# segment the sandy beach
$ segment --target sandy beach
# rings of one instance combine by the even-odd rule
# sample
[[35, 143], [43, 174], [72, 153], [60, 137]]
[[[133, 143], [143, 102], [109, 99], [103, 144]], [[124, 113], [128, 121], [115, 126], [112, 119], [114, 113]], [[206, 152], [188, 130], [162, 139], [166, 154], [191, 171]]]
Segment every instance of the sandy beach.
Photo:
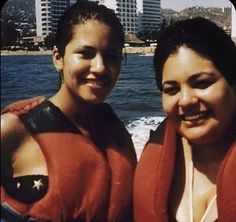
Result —
[[[23, 55], [51, 55], [51, 50], [43, 51], [27, 51], [19, 50], [15, 51], [7, 50], [1, 50], [1, 56], [6, 56]], [[155, 48], [156, 47], [132, 47], [128, 46], [123, 48], [123, 53], [138, 53], [146, 55], [147, 54], [154, 54]]]

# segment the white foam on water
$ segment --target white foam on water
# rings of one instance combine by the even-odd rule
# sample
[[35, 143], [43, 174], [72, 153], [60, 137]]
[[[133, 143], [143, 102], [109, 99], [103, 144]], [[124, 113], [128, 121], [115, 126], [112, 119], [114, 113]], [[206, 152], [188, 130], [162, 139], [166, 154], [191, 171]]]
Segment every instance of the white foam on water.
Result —
[[160, 123], [161, 122], [162, 122], [165, 117], [140, 117], [142, 118], [132, 121], [126, 125], [126, 127], [130, 134], [131, 134], [135, 149], [137, 157], [138, 161], [140, 157], [143, 149], [145, 145], [149, 138], [150, 132], [150, 130], [155, 130]]

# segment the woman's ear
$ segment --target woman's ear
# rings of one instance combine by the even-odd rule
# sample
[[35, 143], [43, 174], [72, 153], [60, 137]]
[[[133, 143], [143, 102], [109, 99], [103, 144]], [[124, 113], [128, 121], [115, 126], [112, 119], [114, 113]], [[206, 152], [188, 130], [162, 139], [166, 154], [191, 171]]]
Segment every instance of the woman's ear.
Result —
[[58, 50], [56, 46], [55, 45], [52, 51], [52, 57], [54, 65], [56, 69], [59, 73], [61, 73], [63, 69], [63, 59], [61, 55], [60, 55]]

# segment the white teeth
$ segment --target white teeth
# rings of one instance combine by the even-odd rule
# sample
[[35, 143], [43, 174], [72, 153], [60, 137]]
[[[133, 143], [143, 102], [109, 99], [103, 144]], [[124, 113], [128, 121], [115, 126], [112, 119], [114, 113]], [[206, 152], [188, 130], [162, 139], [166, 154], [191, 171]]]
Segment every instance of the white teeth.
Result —
[[198, 115], [184, 116], [184, 120], [191, 121], [193, 121], [201, 118], [205, 116], [205, 114], [196, 114]]
[[86, 80], [87, 83], [98, 86], [102, 86], [105, 84], [103, 82], [94, 80]]

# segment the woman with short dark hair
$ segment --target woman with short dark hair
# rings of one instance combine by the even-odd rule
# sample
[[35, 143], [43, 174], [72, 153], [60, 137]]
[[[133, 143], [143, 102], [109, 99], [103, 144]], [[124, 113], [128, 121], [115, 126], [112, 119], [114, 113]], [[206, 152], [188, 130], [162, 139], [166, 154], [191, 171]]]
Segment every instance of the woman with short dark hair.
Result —
[[150, 138], [142, 154], [135, 173], [134, 192], [134, 213], [135, 221], [140, 222], [146, 221], [151, 222], [177, 221], [186, 222], [196, 221], [205, 222], [219, 221], [226, 222], [236, 221], [236, 176], [235, 172], [236, 166], [236, 47], [231, 39], [224, 31], [211, 21], [201, 18], [195, 18], [176, 22], [161, 33], [155, 53], [154, 62], [157, 84], [162, 94], [163, 109], [166, 113], [167, 117], [156, 130], [150, 134]]

